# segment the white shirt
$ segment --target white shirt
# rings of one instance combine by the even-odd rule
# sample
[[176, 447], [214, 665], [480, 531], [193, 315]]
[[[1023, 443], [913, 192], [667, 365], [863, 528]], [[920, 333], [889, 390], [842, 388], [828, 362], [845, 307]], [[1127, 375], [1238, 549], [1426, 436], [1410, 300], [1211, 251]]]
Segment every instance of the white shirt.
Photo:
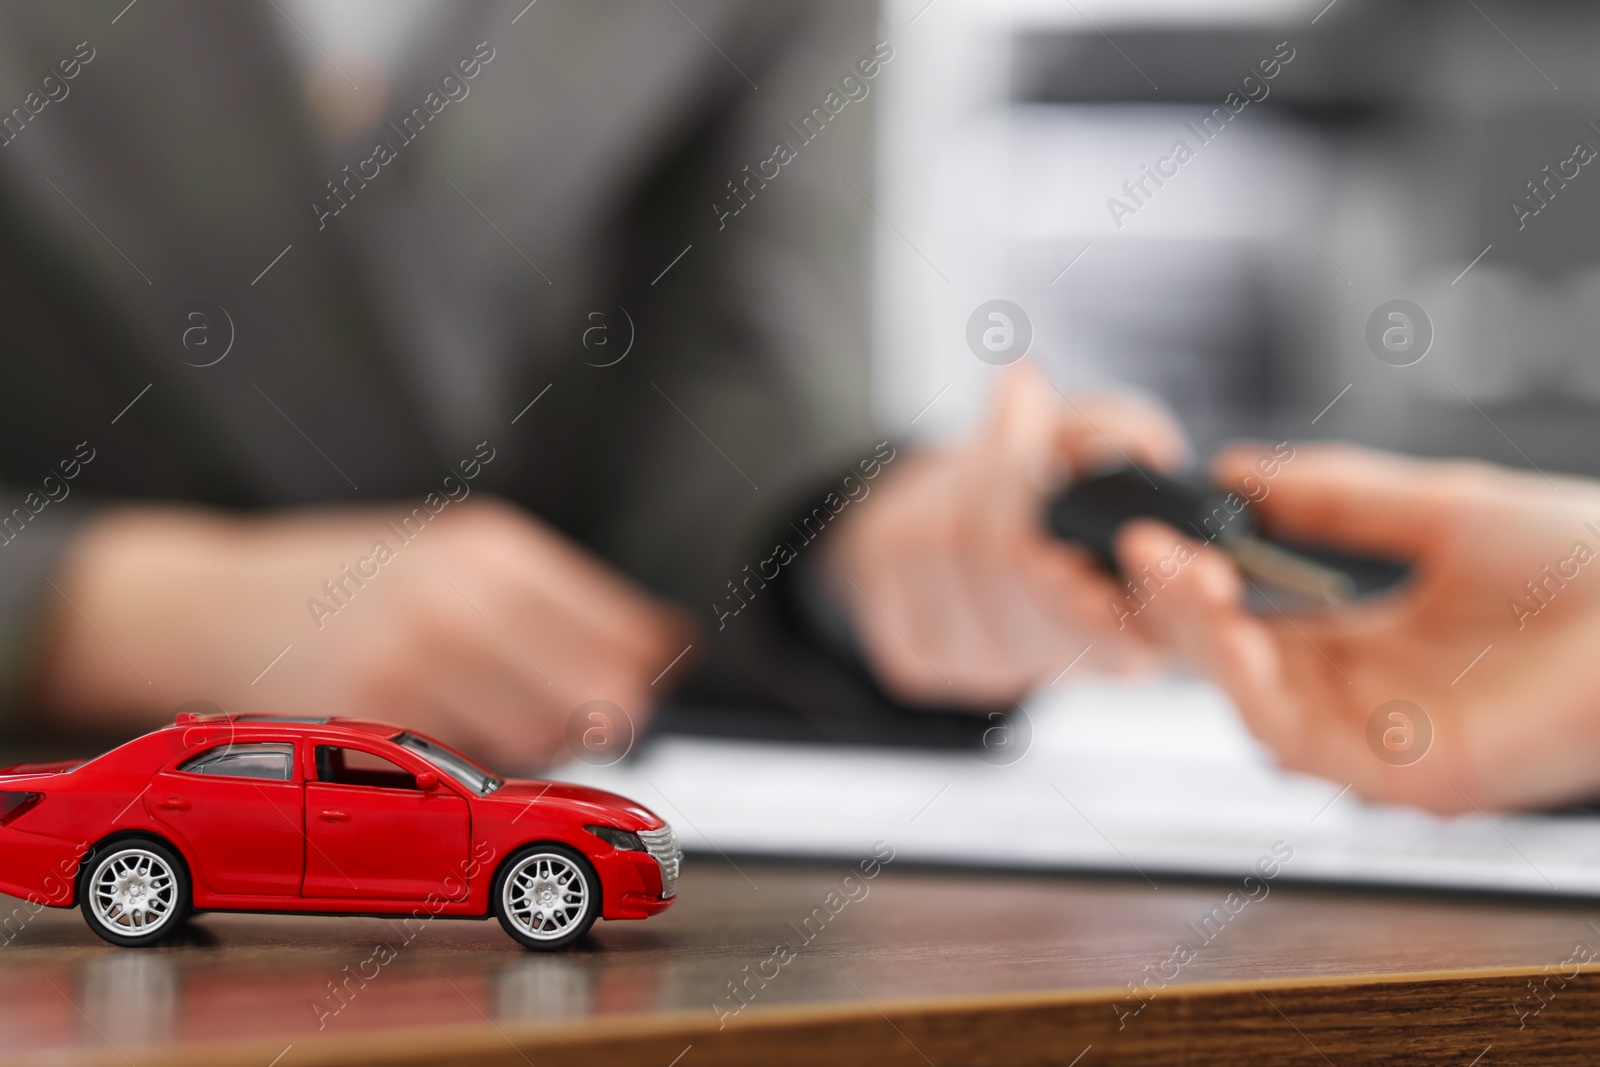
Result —
[[338, 142], [370, 132], [385, 116], [394, 86], [402, 83], [419, 41], [440, 22], [448, 9], [444, 0], [274, 0], [285, 39], [302, 72], [310, 112], [328, 141]]

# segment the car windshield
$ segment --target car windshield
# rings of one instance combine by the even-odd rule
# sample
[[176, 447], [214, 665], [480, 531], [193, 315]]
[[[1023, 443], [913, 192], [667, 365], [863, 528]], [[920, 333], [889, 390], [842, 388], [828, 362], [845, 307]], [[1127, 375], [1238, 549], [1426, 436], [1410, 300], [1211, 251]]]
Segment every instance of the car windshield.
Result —
[[503, 780], [459, 754], [425, 738], [407, 733], [402, 733], [392, 738], [393, 742], [415, 753], [462, 785], [480, 796], [488, 796], [503, 785]]

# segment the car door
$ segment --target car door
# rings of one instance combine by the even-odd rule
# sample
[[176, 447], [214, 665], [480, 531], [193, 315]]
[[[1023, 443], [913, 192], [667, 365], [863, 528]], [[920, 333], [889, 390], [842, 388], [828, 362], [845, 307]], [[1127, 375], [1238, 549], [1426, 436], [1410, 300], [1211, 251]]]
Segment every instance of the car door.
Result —
[[404, 755], [380, 752], [379, 744], [345, 744], [316, 744], [313, 750], [315, 777], [305, 785], [308, 848], [303, 891], [305, 897], [423, 900], [432, 895], [446, 900], [465, 897], [469, 842], [468, 803], [445, 782], [432, 790], [418, 789], [415, 770], [395, 762]]
[[291, 740], [246, 743], [222, 743], [185, 757], [174, 766], [154, 776], [144, 798], [147, 809], [185, 848], [194, 865], [193, 877], [216, 894], [294, 897], [300, 891], [305, 853], [303, 795]]

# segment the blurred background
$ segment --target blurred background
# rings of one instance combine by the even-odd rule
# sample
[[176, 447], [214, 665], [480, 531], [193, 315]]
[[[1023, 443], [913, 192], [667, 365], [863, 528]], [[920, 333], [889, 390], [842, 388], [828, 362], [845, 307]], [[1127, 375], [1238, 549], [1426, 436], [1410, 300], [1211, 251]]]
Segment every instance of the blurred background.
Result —
[[[876, 348], [879, 415], [915, 438], [948, 435], [977, 412], [991, 376], [962, 343], [965, 318], [981, 301], [1005, 297], [1024, 308], [1034, 327], [1033, 349], [1064, 387], [1132, 381], [1165, 398], [1179, 413], [1203, 450], [1235, 436], [1338, 437], [1429, 455], [1471, 455], [1519, 466], [1600, 474], [1600, 371], [1592, 343], [1600, 317], [1600, 175], [1568, 163], [1578, 141], [1600, 149], [1600, 71], [1583, 57], [1600, 29], [1600, 11], [1584, 3], [1404, 0], [1074, 0], [887, 0], [885, 37], [916, 38], [882, 87]], [[1432, 349], [1411, 367], [1380, 363], [1367, 344], [1367, 320], [1380, 305], [1398, 298], [1418, 304], [1434, 327]], [[1192, 132], [1232, 92], [1286, 41], [1294, 56], [1208, 144]], [[1118, 225], [1106, 203], [1162, 157], [1182, 138], [1196, 154]], [[1548, 166], [1580, 171], [1520, 225], [1512, 197], [1538, 208], [1527, 187]]]
[[[946, 439], [969, 427], [1001, 376], [971, 341], [991, 300], [1015, 305], [1036, 356], [1061, 388], [1138, 387], [1167, 401], [1204, 455], [1225, 440], [1343, 438], [1401, 451], [1600, 475], [1600, 369], [1593, 358], [1600, 156], [1600, 9], [1555, 0], [795, 0], [643, 0], [623, 6], [355, 0], [188, 7], [113, 1], [102, 11], [46, 4], [0, 8], [0, 83], [18, 100], [70, 42], [116, 30], [69, 102], [44, 113], [0, 165], [0, 319], [48, 325], [25, 342], [51, 358], [11, 360], [6, 377], [17, 415], [0, 425], [0, 485], [14, 501], [85, 434], [86, 411], [114, 430], [70, 505], [45, 511], [0, 569], [0, 676], [26, 673], [44, 576], [80, 505], [171, 499], [237, 512], [421, 498], [475, 443], [492, 437], [499, 457], [474, 491], [507, 498], [720, 632], [731, 577], [861, 441]], [[274, 577], [259, 607], [194, 583], [237, 609], [224, 627], [229, 662], [131, 618], [122, 632], [181, 664], [174, 698], [147, 701], [164, 716], [181, 700], [323, 702], [327, 677], [349, 678], [358, 636], [396, 620], [373, 592], [326, 642], [311, 594], [359, 552], [319, 544], [315, 570]], [[723, 641], [695, 648], [675, 699], [748, 706], [784, 700], [835, 666], [842, 677], [795, 701], [832, 709], [866, 677], [847, 629], [824, 610], [772, 594]], [[307, 204], [452, 62], [492, 36], [506, 54], [464, 104], [328, 226]], [[887, 56], [844, 118], [750, 211], [724, 226], [724, 193], [877, 39]], [[198, 297], [239, 322], [240, 352], [225, 362], [190, 361], [183, 301]], [[635, 359], [591, 362], [594, 318], [623, 313]], [[1396, 355], [1377, 343], [1399, 301], [1415, 350]], [[145, 102], [186, 100], [181, 124]], [[173, 64], [163, 49], [196, 51], [206, 63]], [[121, 645], [80, 625], [84, 648]], [[218, 681], [185, 672], [215, 661]]]

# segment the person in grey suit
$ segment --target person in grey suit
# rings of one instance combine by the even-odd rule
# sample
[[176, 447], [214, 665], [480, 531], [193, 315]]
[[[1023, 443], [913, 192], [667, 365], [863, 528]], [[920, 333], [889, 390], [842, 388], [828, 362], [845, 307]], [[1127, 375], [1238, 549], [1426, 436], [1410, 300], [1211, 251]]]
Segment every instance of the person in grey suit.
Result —
[[592, 699], [613, 702], [639, 721], [678, 685], [746, 704], [789, 703], [836, 724], [895, 698], [950, 708], [1016, 698], [1077, 654], [1090, 632], [1102, 663], [1149, 657], [1143, 638], [1107, 626], [1110, 580], [1039, 531], [1033, 470], [1042, 451], [1062, 470], [1106, 444], [1169, 466], [1183, 449], [1165, 416], [1117, 397], [1099, 400], [1093, 430], [1037, 378], [1015, 375], [993, 431], [941, 453], [908, 454], [871, 432], [866, 348], [874, 93], [895, 68], [872, 4], [645, 0], [609, 3], [134, 3], [11, 4], [0, 10], [0, 323], [5, 349], [0, 447], [0, 672], [12, 725], [119, 733], [158, 723], [195, 698], [238, 710], [368, 716], [413, 725], [504, 765], [541, 764], [562, 750], [570, 717]]
[[[1278, 758], [1376, 797], [1440, 807], [1529, 805], [1590, 796], [1600, 779], [1600, 680], [1586, 667], [1600, 620], [1600, 485], [1438, 462], [1300, 445], [1289, 462], [1234, 448], [1212, 466], [1220, 483], [1250, 487], [1268, 524], [1297, 537], [1413, 560], [1418, 578], [1386, 599], [1303, 618], [1250, 613], [1228, 557], [1157, 523], [1128, 524], [1117, 545], [1125, 587], [1043, 531], [1043, 502], [1074, 473], [1110, 462], [1179, 468], [1187, 447], [1168, 415], [1121, 394], [1064, 396], [1026, 362], [1001, 373], [988, 418], [960, 441], [916, 451], [879, 438], [869, 419], [867, 246], [875, 95], [894, 77], [898, 28], [877, 29], [873, 5], [846, 1], [624, 0], [179, 2], [98, 0], [72, 6], [21, 1], [0, 7], [0, 691], [11, 728], [127, 734], [200, 699], [240, 711], [371, 716], [430, 731], [509, 770], [546, 763], [588, 735], [596, 700], [642, 723], [664, 696], [797, 711], [817, 735], [845, 737], [873, 718], [894, 727], [983, 720], [903, 710], [985, 710], [1078, 671], [1184, 664], [1218, 682]], [[1428, 758], [1398, 765], [1374, 748], [1372, 716], [1399, 695], [1428, 709]]]

